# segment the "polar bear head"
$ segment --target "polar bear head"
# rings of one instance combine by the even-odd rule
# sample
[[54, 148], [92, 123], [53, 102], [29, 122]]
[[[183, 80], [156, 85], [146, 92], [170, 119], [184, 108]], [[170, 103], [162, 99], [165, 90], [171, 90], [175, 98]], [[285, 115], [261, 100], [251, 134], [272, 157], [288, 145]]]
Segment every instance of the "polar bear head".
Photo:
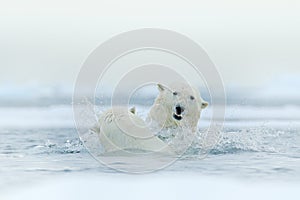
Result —
[[198, 90], [185, 83], [173, 83], [169, 87], [161, 84], [157, 84], [159, 94], [156, 99], [150, 111], [150, 118], [154, 121], [161, 127], [165, 128], [183, 126], [188, 126], [194, 131], [196, 131], [198, 121], [200, 117], [201, 110], [207, 107], [208, 103], [202, 99]]

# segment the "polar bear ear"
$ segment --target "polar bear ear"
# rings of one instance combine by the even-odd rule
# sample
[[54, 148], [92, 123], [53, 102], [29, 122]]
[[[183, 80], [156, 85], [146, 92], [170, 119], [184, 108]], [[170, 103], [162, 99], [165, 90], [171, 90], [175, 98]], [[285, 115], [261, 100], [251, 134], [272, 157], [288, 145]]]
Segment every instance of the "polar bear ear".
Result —
[[202, 101], [201, 104], [201, 108], [204, 109], [208, 106], [208, 102], [204, 101]]
[[130, 108], [129, 110], [132, 114], [136, 114], [136, 108], [134, 107]]
[[159, 83], [157, 85], [159, 91], [161, 92], [167, 89], [166, 88], [164, 85], [163, 85]]

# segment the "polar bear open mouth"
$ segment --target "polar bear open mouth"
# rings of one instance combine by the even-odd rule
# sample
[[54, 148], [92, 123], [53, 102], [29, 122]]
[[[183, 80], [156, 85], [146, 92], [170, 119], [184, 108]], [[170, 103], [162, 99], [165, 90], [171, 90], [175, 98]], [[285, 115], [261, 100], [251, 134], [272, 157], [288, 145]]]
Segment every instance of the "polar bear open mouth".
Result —
[[182, 119], [182, 115], [178, 115], [175, 113], [173, 113], [173, 118], [177, 120], [181, 120]]

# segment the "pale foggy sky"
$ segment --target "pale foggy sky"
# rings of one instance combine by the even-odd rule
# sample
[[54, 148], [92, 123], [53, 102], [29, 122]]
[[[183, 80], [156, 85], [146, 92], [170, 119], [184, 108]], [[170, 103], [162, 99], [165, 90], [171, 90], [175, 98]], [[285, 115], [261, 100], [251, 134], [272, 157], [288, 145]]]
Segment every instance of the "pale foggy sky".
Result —
[[289, 74], [300, 74], [300, 5], [299, 1], [284, 0], [280, 1], [263, 0], [241, 1], [236, 0], [226, 1], [183, 1], [179, 4], [174, 1], [115, 1], [51, 1], [46, 2], [29, 0], [30, 1], [8, 1], [0, 3], [0, 83], [25, 84], [31, 82], [43, 84], [61, 84], [72, 85], [82, 64], [89, 54], [100, 44], [114, 35], [130, 30], [148, 27], [170, 29], [186, 35], [197, 42], [205, 49], [220, 71], [225, 83], [230, 85], [251, 86], [258, 86], [275, 77], [285, 76]]

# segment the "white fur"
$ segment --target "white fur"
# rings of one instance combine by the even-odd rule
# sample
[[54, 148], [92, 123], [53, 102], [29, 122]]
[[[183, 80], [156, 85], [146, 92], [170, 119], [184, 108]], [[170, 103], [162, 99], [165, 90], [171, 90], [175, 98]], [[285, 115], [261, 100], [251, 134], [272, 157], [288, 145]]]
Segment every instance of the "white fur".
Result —
[[99, 118], [98, 127], [96, 127], [96, 131], [99, 135], [100, 142], [104, 149], [105, 153], [109, 152], [113, 152], [123, 150], [143, 150], [155, 152], [160, 152], [169, 153], [173, 151], [161, 140], [157, 137], [147, 128], [145, 123], [140, 117], [135, 114], [135, 109], [131, 109], [129, 112], [126, 108], [119, 107], [115, 107], [117, 108], [110, 109], [103, 113]]
[[[158, 83], [159, 94], [151, 108], [148, 118], [156, 123], [161, 128], [173, 128], [180, 127], [184, 126], [191, 129], [194, 133], [197, 129], [197, 124], [200, 118], [201, 110], [207, 107], [208, 103], [202, 99], [198, 90], [184, 83], [174, 83], [168, 87]], [[181, 120], [177, 120], [172, 116], [175, 112], [175, 105], [179, 105], [184, 107], [184, 112]], [[191, 95], [195, 99], [191, 100]]]

